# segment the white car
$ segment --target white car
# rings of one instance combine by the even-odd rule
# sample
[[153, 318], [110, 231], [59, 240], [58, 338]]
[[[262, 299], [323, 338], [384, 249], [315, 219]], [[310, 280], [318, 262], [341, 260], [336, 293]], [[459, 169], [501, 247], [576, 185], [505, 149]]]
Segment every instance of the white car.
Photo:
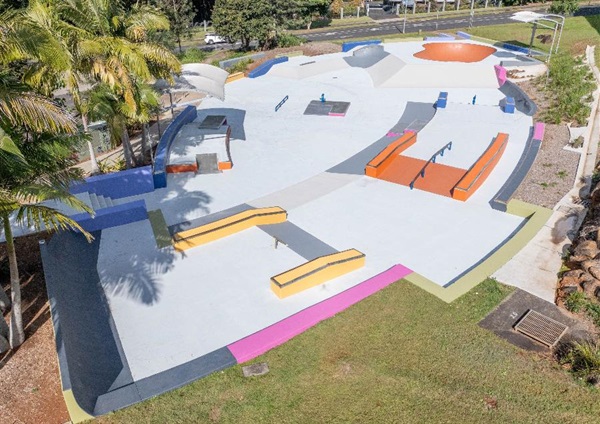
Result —
[[204, 39], [205, 43], [211, 45], [217, 43], [226, 43], [230, 41], [225, 37], [220, 36], [214, 33], [207, 33]]

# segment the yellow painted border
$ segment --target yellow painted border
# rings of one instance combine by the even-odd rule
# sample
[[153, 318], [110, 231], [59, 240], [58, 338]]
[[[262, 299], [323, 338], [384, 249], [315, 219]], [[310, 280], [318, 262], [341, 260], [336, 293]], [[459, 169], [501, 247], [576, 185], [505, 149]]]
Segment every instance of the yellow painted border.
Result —
[[412, 273], [403, 279], [408, 281], [448, 303], [452, 302], [478, 285], [511, 259], [535, 236], [548, 220], [552, 214], [553, 210], [512, 199], [508, 204], [507, 213], [525, 218], [528, 220], [517, 233], [481, 263], [448, 287], [443, 287], [417, 273]]
[[225, 83], [226, 84], [239, 80], [245, 78], [245, 76], [244, 72], [238, 72], [229, 75], [226, 80]]
[[94, 419], [95, 417], [89, 414], [80, 407], [75, 398], [71, 389], [67, 390], [63, 390], [63, 395], [72, 424], [77, 424], [85, 421]]

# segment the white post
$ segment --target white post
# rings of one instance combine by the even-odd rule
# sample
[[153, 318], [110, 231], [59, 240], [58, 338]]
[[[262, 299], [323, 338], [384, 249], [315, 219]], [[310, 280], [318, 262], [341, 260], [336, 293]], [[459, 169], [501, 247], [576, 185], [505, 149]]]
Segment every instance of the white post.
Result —
[[429, 15], [431, 7], [431, 3], [429, 0], [427, 3], [427, 12]]
[[447, 0], [443, 0], [443, 4], [442, 11], [443, 12], [445, 11], [446, 1]]
[[366, 15], [368, 18], [370, 9], [368, 2], [366, 5]]
[[404, 0], [404, 14], [403, 29], [402, 33], [404, 34], [406, 33], [405, 28], [406, 28], [407, 10], [407, 0]]
[[487, 8], [488, 6], [488, 1], [490, 0], [485, 0], [484, 8]]
[[357, 6], [357, 18], [361, 17], [360, 16], [360, 6]]
[[204, 30], [206, 33], [207, 29], [207, 21], [205, 20], [203, 22]]
[[399, 7], [400, 3], [397, 3], [396, 6], [396, 15], [399, 15]]
[[416, 12], [416, 0], [413, 0], [413, 6], [412, 10], [413, 16]]
[[460, 0], [457, 0], [456, 3], [456, 10], [459, 10], [460, 8]]
[[343, 19], [344, 17], [344, 9], [342, 5], [342, 8], [340, 10], [340, 19]]

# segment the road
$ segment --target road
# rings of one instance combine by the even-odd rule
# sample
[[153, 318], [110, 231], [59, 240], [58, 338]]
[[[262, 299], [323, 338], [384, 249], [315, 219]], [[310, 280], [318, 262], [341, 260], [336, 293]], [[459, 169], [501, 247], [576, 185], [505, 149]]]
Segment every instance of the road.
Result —
[[[370, 37], [395, 35], [403, 33], [403, 20], [400, 16], [397, 21], [353, 27], [348, 27], [336, 29], [332, 28], [317, 32], [301, 35], [301, 37], [309, 41], [322, 41], [352, 39]], [[443, 17], [417, 21], [407, 20], [406, 22], [405, 33], [440, 31], [459, 28], [468, 28], [470, 23], [470, 16], [460, 16], [458, 17]], [[515, 12], [501, 12], [503, 13], [485, 14], [474, 14], [472, 22], [473, 26], [482, 26], [515, 23], [509, 19]], [[596, 14], [600, 13], [600, 8], [597, 6], [583, 7], [575, 14], [581, 16]], [[435, 16], [434, 12], [431, 15]]]

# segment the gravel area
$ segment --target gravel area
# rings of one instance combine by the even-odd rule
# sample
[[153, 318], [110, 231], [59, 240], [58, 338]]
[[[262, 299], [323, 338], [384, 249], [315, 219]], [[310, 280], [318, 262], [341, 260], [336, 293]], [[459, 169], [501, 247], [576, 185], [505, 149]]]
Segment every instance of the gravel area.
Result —
[[[553, 208], [572, 188], [575, 180], [580, 154], [576, 152], [562, 149], [569, 143], [569, 131], [566, 125], [557, 125], [547, 124], [543, 142], [537, 157], [531, 169], [513, 197], [526, 202], [549, 208]], [[540, 116], [549, 106], [549, 101], [543, 92], [538, 89], [535, 80], [517, 83], [538, 106], [538, 111], [533, 118], [535, 122], [541, 121]]]
[[562, 149], [569, 142], [569, 133], [566, 125], [546, 125], [546, 130], [542, 146], [534, 163], [526, 178], [515, 193], [514, 198], [537, 205], [552, 208], [572, 189], [575, 180], [580, 154]]

